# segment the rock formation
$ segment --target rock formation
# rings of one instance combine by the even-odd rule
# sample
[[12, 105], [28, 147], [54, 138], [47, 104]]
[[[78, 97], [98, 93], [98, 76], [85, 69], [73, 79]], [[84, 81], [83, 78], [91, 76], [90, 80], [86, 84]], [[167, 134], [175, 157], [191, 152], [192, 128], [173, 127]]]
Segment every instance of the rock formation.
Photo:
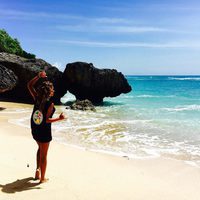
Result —
[[68, 91], [71, 93], [75, 95], [76, 99], [81, 100], [88, 99], [94, 103], [98, 103], [102, 102], [104, 97], [115, 97], [121, 94], [122, 93], [127, 93], [131, 91], [131, 87], [128, 83], [123, 74], [118, 72], [114, 69], [98, 69], [94, 67], [90, 62], [90, 64], [82, 62], [77, 62], [68, 64], [67, 65], [63, 75], [63, 81], [65, 85], [66, 83]]
[[45, 69], [49, 80], [53, 82], [55, 89], [55, 95], [54, 99], [55, 103], [59, 103], [60, 102], [60, 98], [67, 92], [66, 88], [62, 87], [63, 86], [62, 79], [62, 72], [60, 72], [57, 68], [52, 66], [48, 63], [41, 59], [28, 59], [17, 56], [13, 54], [4, 53], [0, 53], [0, 64], [4, 66], [9, 70], [12, 70], [17, 77], [18, 78], [18, 82], [16, 86], [13, 90], [6, 92], [0, 95], [1, 99], [5, 97], [12, 100], [24, 102], [32, 102], [32, 99], [28, 91], [27, 86], [27, 82], [37, 75], [39, 71], [41, 71]]
[[[75, 95], [77, 100], [83, 100], [87, 99], [94, 103], [101, 103], [104, 97], [115, 97], [123, 93], [127, 93], [131, 91], [131, 88], [123, 74], [118, 72], [113, 69], [98, 69], [93, 66], [94, 65], [82, 62], [78, 62], [67, 64], [66, 68], [64, 73], [60, 72], [57, 68], [52, 66], [44, 60], [40, 59], [29, 59], [25, 58], [12, 54], [4, 53], [0, 53], [0, 71], [1, 73], [0, 92], [4, 92], [0, 94], [0, 100], [6, 98], [7, 100], [28, 103], [33, 102], [31, 96], [28, 91], [27, 86], [27, 82], [37, 75], [39, 71], [45, 70], [50, 81], [53, 82], [55, 90], [55, 95], [53, 100], [56, 104], [60, 104], [60, 98], [65, 95], [67, 91], [68, 91]], [[45, 79], [41, 79], [37, 82], [39, 83]]]
[[67, 107], [68, 108], [69, 108], [73, 110], [80, 110], [84, 111], [88, 110], [92, 111], [96, 111], [95, 107], [94, 106], [91, 101], [90, 101], [86, 99], [87, 100], [78, 101], [80, 100], [78, 100], [73, 103], [71, 103], [73, 104]]
[[17, 77], [14, 73], [14, 72], [1, 65], [0, 66], [0, 93], [1, 93], [11, 90], [16, 86], [18, 79]]

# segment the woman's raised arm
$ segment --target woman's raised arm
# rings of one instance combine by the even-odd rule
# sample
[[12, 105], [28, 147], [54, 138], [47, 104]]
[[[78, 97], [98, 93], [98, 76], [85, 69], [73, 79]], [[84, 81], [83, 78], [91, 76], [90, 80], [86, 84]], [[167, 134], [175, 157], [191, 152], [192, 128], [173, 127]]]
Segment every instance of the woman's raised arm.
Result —
[[27, 86], [30, 93], [34, 100], [35, 100], [37, 93], [34, 87], [35, 83], [39, 80], [40, 77], [44, 78], [47, 77], [45, 71], [41, 71], [43, 72], [39, 72], [37, 76], [36, 76], [27, 83]]

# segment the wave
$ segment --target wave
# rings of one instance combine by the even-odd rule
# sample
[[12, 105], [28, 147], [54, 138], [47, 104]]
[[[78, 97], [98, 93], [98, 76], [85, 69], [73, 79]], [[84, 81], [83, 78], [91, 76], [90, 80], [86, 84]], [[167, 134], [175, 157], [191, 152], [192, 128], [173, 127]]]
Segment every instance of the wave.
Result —
[[151, 95], [147, 95], [143, 94], [145, 95], [141, 95], [135, 96], [138, 98], [159, 98], [160, 96]]
[[160, 110], [165, 110], [170, 112], [174, 112], [189, 111], [200, 111], [200, 105], [188, 105], [184, 106], [180, 106], [182, 107], [178, 106], [180, 107], [170, 108], [163, 108]]
[[131, 77], [127, 77], [128, 81], [149, 81], [162, 80], [163, 78], [164, 77], [154, 76], [143, 76], [139, 77], [131, 76], [133, 77], [129, 76]]
[[200, 76], [127, 76], [126, 78], [130, 81], [153, 81], [168, 80], [186, 80], [190, 81], [188, 80], [200, 81]]
[[175, 80], [186, 81], [184, 80], [189, 81], [200, 81], [200, 77], [168, 77], [169, 80]]
[[135, 97], [140, 98], [173, 98], [177, 96], [173, 95], [164, 96], [152, 95], [147, 95], [143, 94], [145, 95], [139, 95]]
[[168, 95], [164, 96], [163, 94], [163, 96], [159, 95], [151, 95], [147, 94], [144, 94], [140, 95], [136, 95], [138, 96], [130, 95], [122, 95], [121, 98], [126, 99], [142, 98], [173, 98], [178, 96], [175, 95]]
[[[138, 124], [144, 124], [152, 122], [154, 120], [137, 120], [139, 119], [131, 120], [103, 120], [102, 122], [102, 119], [96, 119], [95, 121], [91, 123], [91, 121], [87, 120], [89, 121], [85, 123], [81, 122], [83, 123], [79, 125], [76, 124], [76, 127], [72, 127], [77, 130], [78, 129], [83, 129], [87, 130], [95, 128], [100, 128], [102, 127], [106, 129], [107, 127], [107, 129], [111, 128], [115, 128], [124, 127], [125, 124], [135, 125]], [[75, 125], [72, 123], [76, 123], [76, 121], [74, 122], [69, 122], [68, 124], [64, 123], [55, 124], [54, 127], [55, 128], [60, 130], [65, 129], [72, 128], [70, 127]], [[16, 122], [19, 121], [21, 120], [16, 120]]]

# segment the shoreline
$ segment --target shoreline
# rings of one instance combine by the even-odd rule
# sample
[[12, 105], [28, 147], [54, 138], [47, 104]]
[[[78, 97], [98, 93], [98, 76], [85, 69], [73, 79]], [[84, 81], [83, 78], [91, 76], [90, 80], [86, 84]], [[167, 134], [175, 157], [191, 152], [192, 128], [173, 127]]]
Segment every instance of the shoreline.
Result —
[[[199, 189], [200, 185], [200, 170], [181, 161], [159, 158], [155, 158], [142, 160], [110, 155], [102, 153], [75, 148], [68, 145], [61, 144], [54, 140], [51, 143], [48, 157], [47, 176], [51, 180], [47, 183], [39, 185], [30, 178], [34, 175], [35, 165], [35, 157], [37, 146], [32, 137], [29, 129], [7, 122], [11, 118], [10, 114], [0, 114], [0, 147], [1, 151], [0, 158], [0, 199], [18, 199], [23, 200], [32, 195], [33, 199], [45, 199], [48, 195], [48, 199], [83, 199], [88, 200], [97, 199], [113, 199], [118, 200], [125, 199], [142, 199], [147, 200], [151, 199], [158, 200], [162, 199], [171, 200], [184, 200], [182, 199], [194, 200], [198, 199], [200, 195]], [[16, 103], [2, 103], [1, 106], [15, 108]], [[23, 103], [19, 106], [23, 107]]]
[[[81, 144], [76, 143], [76, 141], [71, 141], [69, 142], [66, 138], [65, 139], [66, 135], [62, 130], [60, 135], [60, 133], [59, 126], [53, 127], [58, 124], [53, 124], [52, 130], [53, 134], [53, 140], [63, 145], [64, 145], [82, 150], [90, 151], [93, 152], [106, 154], [114, 156], [122, 157], [127, 159], [146, 160], [163, 158], [164, 159], [175, 160], [180, 161], [188, 165], [195, 167], [200, 168], [200, 164], [198, 160], [194, 160], [186, 159], [182, 158], [183, 155], [179, 157], [176, 157], [176, 155], [167, 156], [159, 154], [159, 152], [152, 152], [148, 155], [139, 155], [132, 152], [115, 151], [117, 150], [115, 149], [102, 149], [98, 147], [94, 149], [94, 144], [93, 146]], [[3, 102], [4, 107], [9, 107], [8, 111], [4, 110], [0, 113], [6, 113], [9, 117], [10, 113], [18, 116], [13, 119], [9, 119], [8, 122], [12, 124], [26, 128], [30, 128], [29, 119], [29, 115], [31, 115], [33, 105], [31, 104], [25, 104], [13, 102]], [[65, 109], [63, 110], [64, 107], [60, 106], [56, 106], [57, 111], [55, 112], [58, 113], [65, 112]], [[77, 115], [75, 113], [75, 115], [71, 113], [70, 114], [72, 118]], [[23, 120], [18, 120], [21, 115]], [[17, 109], [12, 111], [11, 109], [15, 109], [13, 108]], [[66, 110], [67, 112], [70, 110]]]

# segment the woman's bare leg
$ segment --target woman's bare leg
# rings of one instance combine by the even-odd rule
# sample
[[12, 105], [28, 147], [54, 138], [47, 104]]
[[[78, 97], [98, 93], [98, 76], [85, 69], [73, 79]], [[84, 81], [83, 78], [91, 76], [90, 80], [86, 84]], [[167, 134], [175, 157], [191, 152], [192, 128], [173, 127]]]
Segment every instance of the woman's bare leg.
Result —
[[40, 179], [40, 147], [38, 142], [37, 141], [38, 147], [36, 159], [37, 167], [36, 168], [35, 177], [36, 181], [38, 179]]
[[47, 181], [47, 179], [45, 179], [45, 175], [47, 164], [47, 155], [49, 146], [49, 142], [47, 143], [39, 143], [40, 151], [40, 166], [39, 164], [41, 172], [40, 182], [42, 183]]

